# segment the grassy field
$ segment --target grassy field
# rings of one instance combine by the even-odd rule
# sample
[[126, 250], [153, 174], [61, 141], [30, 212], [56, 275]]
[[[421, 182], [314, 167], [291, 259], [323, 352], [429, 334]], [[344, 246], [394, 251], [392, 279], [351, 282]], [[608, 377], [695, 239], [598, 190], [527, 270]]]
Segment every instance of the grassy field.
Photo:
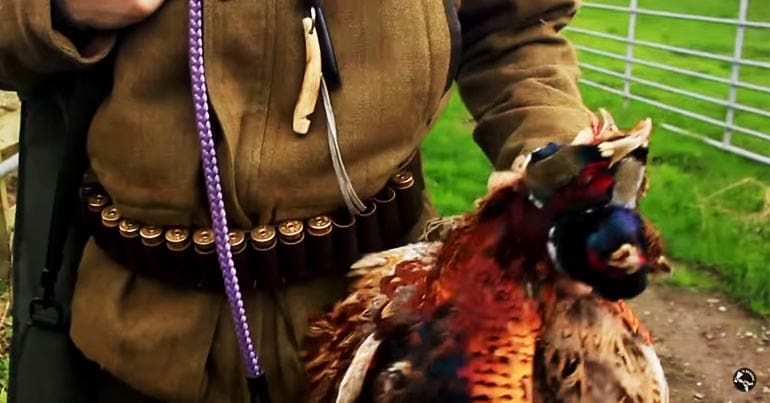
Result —
[[[670, 281], [687, 286], [705, 286], [723, 289], [762, 317], [770, 314], [770, 167], [713, 148], [700, 141], [662, 130], [659, 124], [669, 123], [715, 138], [721, 138], [722, 129], [635, 102], [626, 104], [618, 97], [587, 86], [582, 86], [585, 103], [593, 109], [604, 107], [612, 111], [621, 126], [629, 126], [645, 116], [651, 116], [657, 125], [652, 143], [650, 172], [652, 187], [642, 206], [643, 212], [661, 228], [671, 256], [685, 263]], [[460, 99], [456, 95], [424, 144], [428, 185], [437, 206], [443, 214], [454, 214], [471, 208], [473, 200], [483, 194], [491, 166], [473, 143], [471, 136], [473, 124]], [[677, 21], [639, 16], [637, 36], [642, 39], [727, 55], [731, 55], [735, 32], [735, 27]], [[640, 7], [723, 17], [737, 17], [738, 0], [682, 0], [670, 3], [659, 0], [639, 0]], [[633, 74], [650, 80], [720, 98], [726, 97], [729, 89], [727, 85], [636, 66]], [[635, 56], [729, 78], [730, 64], [640, 48]], [[626, 36], [627, 15], [615, 12], [584, 8], [575, 19], [573, 26]], [[632, 92], [719, 119], [724, 119], [726, 108], [635, 84]], [[747, 30], [744, 58], [770, 61], [770, 31]], [[576, 43], [623, 53], [626, 45], [571, 32], [567, 35]], [[741, 89], [737, 94], [738, 101], [765, 110], [770, 109], [769, 95]], [[740, 112], [736, 114], [736, 124], [766, 132], [770, 126], [768, 119]], [[770, 155], [770, 142], [762, 142], [744, 135], [733, 134], [734, 143], [752, 150]], [[770, 72], [742, 67], [740, 80], [766, 86], [770, 85]], [[608, 58], [580, 53], [581, 61], [622, 72], [625, 64]], [[770, 21], [770, 2], [753, 0], [749, 13], [749, 20]], [[622, 89], [622, 82], [585, 70], [583, 77]], [[602, 1], [609, 4], [627, 5], [627, 1]]]

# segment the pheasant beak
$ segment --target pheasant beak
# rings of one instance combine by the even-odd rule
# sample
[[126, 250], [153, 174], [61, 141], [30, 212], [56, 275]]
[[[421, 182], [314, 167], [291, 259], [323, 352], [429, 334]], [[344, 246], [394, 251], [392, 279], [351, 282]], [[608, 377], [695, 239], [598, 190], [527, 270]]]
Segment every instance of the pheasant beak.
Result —
[[628, 243], [624, 244], [609, 256], [608, 265], [615, 268], [623, 270], [626, 275], [630, 275], [639, 270], [646, 261], [645, 257], [639, 248]]
[[654, 264], [650, 264], [651, 273], [664, 274], [669, 274], [673, 272], [673, 268], [671, 264], [668, 259], [664, 256], [659, 256], [657, 260], [655, 260]]
[[604, 108], [600, 108], [600, 114], [602, 115], [603, 125], [600, 130], [599, 135], [609, 132], [613, 133], [619, 131], [618, 127], [616, 124], [614, 119], [610, 113]]
[[630, 133], [626, 136], [615, 140], [602, 142], [598, 146], [602, 156], [606, 158], [610, 158], [610, 167], [638, 148], [648, 146], [650, 136], [652, 129], [652, 123], [651, 119], [647, 118], [638, 123]]

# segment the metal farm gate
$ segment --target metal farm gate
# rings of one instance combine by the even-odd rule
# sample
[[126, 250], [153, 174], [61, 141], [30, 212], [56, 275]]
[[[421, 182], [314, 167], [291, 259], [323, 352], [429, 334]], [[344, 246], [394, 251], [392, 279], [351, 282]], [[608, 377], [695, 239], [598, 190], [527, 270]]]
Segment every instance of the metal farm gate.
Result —
[[[663, 121], [660, 126], [671, 132], [696, 137], [715, 147], [770, 165], [770, 88], [766, 83], [770, 81], [770, 52], [762, 57], [746, 58], [744, 50], [749, 42], [746, 38], [746, 31], [751, 29], [756, 45], [756, 38], [770, 38], [770, 22], [752, 21], [747, 18], [750, 5], [748, 0], [739, 0], [736, 19], [639, 7], [640, 0], [628, 0], [628, 5], [617, 5], [625, 1], [616, 1], [610, 3], [584, 2], [581, 12], [606, 14], [626, 25], [626, 36], [616, 29], [615, 33], [598, 30], [588, 22], [581, 24], [580, 15], [575, 22], [577, 26], [568, 26], [565, 30], [579, 52], [584, 77], [581, 83], [622, 97], [628, 102], [635, 101], [679, 115], [678, 124]], [[698, 23], [697, 29], [708, 30], [714, 26], [729, 27], [731, 35], [725, 40], [732, 40], [732, 55], [710, 51], [706, 43], [700, 50], [641, 39], [639, 32], [642, 23], [667, 24], [672, 27], [687, 24]], [[697, 82], [724, 87], [722, 96], [707, 95], [693, 88], [682, 88], [681, 81]], [[707, 103], [723, 107], [716, 113], [706, 114], [689, 106], [693, 102]], [[762, 83], [743, 81], [741, 72], [751, 68], [755, 76], [769, 78]], [[674, 94], [681, 97], [677, 105], [650, 94], [656, 92]], [[665, 72], [664, 80], [659, 73], [656, 78], [650, 79], [635, 73], [640, 65], [647, 71]], [[723, 75], [696, 68], [705, 63], [720, 64]], [[708, 135], [688, 128], [687, 120], [702, 128], [706, 123], [713, 131]], [[656, 50], [661, 57], [637, 57], [642, 48]], [[735, 143], [735, 138], [739, 136], [753, 137], [751, 147]], [[752, 93], [753, 104], [743, 103], [738, 95], [741, 91]], [[753, 115], [750, 125], [738, 121], [747, 114]], [[643, 4], [668, 3], [642, 0]], [[680, 63], [668, 63], [675, 58]], [[616, 69], [606, 67], [614, 63]]]

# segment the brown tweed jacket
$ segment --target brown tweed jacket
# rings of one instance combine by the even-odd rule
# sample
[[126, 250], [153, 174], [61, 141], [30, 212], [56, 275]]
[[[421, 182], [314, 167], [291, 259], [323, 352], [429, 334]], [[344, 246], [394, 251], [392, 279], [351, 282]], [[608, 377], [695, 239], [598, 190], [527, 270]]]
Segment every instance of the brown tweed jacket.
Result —
[[[568, 0], [325, 0], [324, 5], [344, 85], [332, 95], [343, 156], [355, 188], [365, 198], [380, 190], [398, 164], [417, 148], [442, 109], [453, 79], [476, 122], [474, 139], [498, 169], [506, 169], [516, 155], [555, 140], [567, 141], [590, 122], [576, 85], [579, 73], [573, 48], [558, 32], [573, 18], [581, 2]], [[50, 0], [1, 0], [0, 5], [0, 88], [31, 91], [53, 72], [86, 68], [116, 51], [113, 90], [95, 115], [89, 135], [88, 150], [93, 170], [125, 216], [160, 225], [207, 225], [207, 218], [187, 68], [186, 1], [169, 0], [147, 20], [118, 32], [103, 32], [79, 47], [52, 27]], [[308, 136], [292, 133], [292, 114], [301, 83], [305, 59], [301, 20], [305, 12], [300, 1], [248, 0], [204, 0], [205, 51], [210, 97], [220, 138], [218, 149], [227, 208], [232, 227], [246, 228], [283, 219], [310, 216], [343, 205], [328, 152], [322, 107], [315, 111]], [[216, 323], [228, 315], [208, 296], [185, 293], [127, 275], [115, 264], [95, 255], [92, 247], [86, 251], [73, 307], [73, 337], [85, 354], [142, 391], [172, 400], [199, 398]], [[255, 332], [265, 334], [256, 318]]]

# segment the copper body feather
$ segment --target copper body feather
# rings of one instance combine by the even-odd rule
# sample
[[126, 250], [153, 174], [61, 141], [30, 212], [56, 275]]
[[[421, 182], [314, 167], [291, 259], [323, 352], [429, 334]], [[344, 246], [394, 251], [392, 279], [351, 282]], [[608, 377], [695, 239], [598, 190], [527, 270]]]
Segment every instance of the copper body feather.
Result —
[[[508, 186], [498, 186], [480, 202], [477, 211], [451, 220], [444, 239], [432, 242], [422, 242], [366, 256], [352, 267], [351, 276], [356, 277], [351, 291], [332, 311], [312, 324], [303, 351], [312, 388], [312, 400], [319, 402], [536, 402], [668, 402], [668, 392], [663, 372], [653, 347], [653, 337], [623, 300], [611, 302], [591, 292], [591, 286], [575, 281], [555, 268], [548, 252], [548, 233], [557, 212], [533, 204], [519, 173]], [[645, 231], [652, 234], [645, 249], [651, 262], [663, 259], [661, 242], [651, 223], [646, 223]], [[606, 141], [607, 133], [595, 132], [593, 138], [581, 132], [588, 142]], [[538, 190], [547, 196], [547, 185]]]

